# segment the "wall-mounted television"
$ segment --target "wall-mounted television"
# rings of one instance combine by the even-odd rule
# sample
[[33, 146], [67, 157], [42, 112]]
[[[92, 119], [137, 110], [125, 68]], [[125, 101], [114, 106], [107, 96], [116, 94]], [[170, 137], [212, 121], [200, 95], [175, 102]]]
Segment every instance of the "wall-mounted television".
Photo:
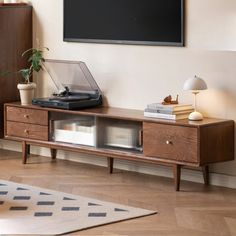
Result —
[[80, 42], [99, 43], [137, 44], [150, 45], [184, 46], [184, 0], [64, 0], [64, 41]]

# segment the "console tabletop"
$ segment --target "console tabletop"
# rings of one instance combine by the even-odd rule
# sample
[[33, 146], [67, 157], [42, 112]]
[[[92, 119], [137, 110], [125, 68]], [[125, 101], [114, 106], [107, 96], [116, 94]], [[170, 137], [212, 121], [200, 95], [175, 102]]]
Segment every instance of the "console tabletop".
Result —
[[30, 145], [42, 146], [50, 148], [52, 159], [56, 159], [57, 149], [61, 149], [81, 153], [94, 154], [101, 157], [107, 157], [109, 174], [113, 172], [113, 165], [114, 159], [123, 159], [172, 166], [173, 170], [175, 189], [178, 191], [180, 187], [181, 167], [185, 166], [198, 167], [202, 167], [205, 184], [209, 184], [209, 164], [220, 162], [229, 161], [234, 159], [234, 121], [221, 119], [209, 118], [205, 118], [201, 121], [190, 121], [186, 119], [174, 121], [170, 120], [146, 118], [141, 110], [126, 109], [107, 107], [100, 107], [78, 110], [66, 110], [51, 108], [45, 108], [32, 105], [23, 106], [18, 103], [6, 103], [4, 106], [5, 139], [13, 140], [22, 142], [22, 160], [25, 165], [30, 154]]

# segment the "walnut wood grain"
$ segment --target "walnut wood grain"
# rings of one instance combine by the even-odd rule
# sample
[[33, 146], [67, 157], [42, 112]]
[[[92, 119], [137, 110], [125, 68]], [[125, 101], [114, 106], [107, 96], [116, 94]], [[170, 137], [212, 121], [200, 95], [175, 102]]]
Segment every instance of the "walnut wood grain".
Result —
[[27, 163], [27, 159], [29, 155], [28, 150], [29, 150], [29, 146], [31, 146], [25, 143], [27, 142], [23, 141], [22, 144], [22, 164], [26, 164]]
[[[27, 57], [22, 58], [21, 54], [26, 50], [32, 47], [32, 7], [27, 5], [25, 6], [18, 6], [0, 6], [0, 71], [5, 71], [16, 72], [20, 69], [25, 68], [28, 64]], [[7, 102], [19, 101], [19, 93], [17, 88], [17, 84], [19, 81], [20, 76], [13, 72], [11, 75], [3, 77], [0, 76], [0, 137], [3, 137], [3, 104]]]
[[178, 191], [180, 190], [180, 186], [181, 172], [181, 165], [176, 164], [178, 165], [173, 165], [174, 182], [175, 190]]
[[200, 141], [201, 139], [200, 150], [201, 159], [200, 161], [201, 165], [206, 165], [206, 164], [233, 160], [234, 158], [234, 123], [233, 121], [229, 121], [229, 122], [213, 126], [203, 127], [200, 128]]
[[7, 122], [7, 135], [9, 136], [25, 138], [29, 138], [31, 139], [48, 141], [48, 128], [47, 126], [35, 125], [31, 124], [8, 121]]
[[114, 158], [109, 157], [107, 158], [108, 164], [108, 171], [111, 175], [113, 172], [113, 170]]
[[207, 165], [205, 166], [203, 166], [202, 169], [204, 181], [205, 185], [209, 185], [209, 166]]
[[[97, 117], [96, 122], [96, 137], [97, 147], [100, 148], [104, 147], [104, 143], [106, 132], [105, 133], [106, 127], [106, 119], [104, 120], [103, 118], [99, 117]], [[102, 130], [103, 132], [100, 131]]]
[[55, 160], [57, 156], [57, 149], [50, 148], [51, 156], [52, 160]]
[[27, 152], [30, 157], [30, 145], [28, 145]]
[[[161, 124], [169, 124], [175, 126], [198, 127], [209, 126], [213, 126], [219, 123], [227, 122], [230, 120], [222, 119], [211, 118], [203, 117], [205, 118], [201, 121], [189, 121], [188, 119], [174, 120], [161, 119], [151, 118], [144, 117], [143, 112], [142, 110], [129, 109], [110, 107], [104, 107], [102, 106], [94, 108], [74, 110], [67, 110], [52, 108], [46, 108], [34, 105], [26, 105], [25, 108], [40, 110], [44, 110], [54, 112], [67, 114], [84, 115], [99, 117], [103, 118], [112, 118], [124, 120], [139, 121], [149, 122], [153, 122]], [[13, 103], [6, 103], [5, 106], [7, 106], [22, 107], [20, 103], [19, 102], [15, 102]]]
[[[223, 120], [207, 118], [199, 122], [190, 122], [185, 120], [174, 122], [163, 120], [148, 120], [139, 116], [134, 110], [111, 108], [95, 108], [78, 111], [69, 111], [47, 108], [43, 108], [36, 106], [22, 106], [17, 103], [5, 104], [5, 120], [7, 120], [5, 130], [5, 138], [11, 140], [19, 141], [23, 142], [23, 163], [27, 158], [26, 154], [27, 150], [26, 145], [33, 145], [47, 147], [51, 149], [53, 158], [57, 149], [96, 155], [103, 157], [108, 157], [108, 171], [111, 173], [113, 169], [113, 158], [164, 165], [172, 166], [173, 170], [175, 185], [175, 189], [179, 191], [181, 170], [181, 166], [190, 166], [194, 167], [205, 166], [209, 163], [232, 160], [234, 159], [234, 122], [231, 120]], [[62, 116], [63, 119], [63, 114], [72, 115], [82, 115], [95, 117], [97, 130], [97, 139], [104, 139], [104, 130], [110, 122], [120, 120], [117, 124], [124, 122], [138, 124], [143, 128], [143, 145], [144, 152], [132, 151], [128, 149], [118, 150], [106, 148], [99, 141], [97, 147], [94, 147], [64, 143], [49, 141], [49, 136], [53, 128], [53, 124], [52, 120]], [[11, 109], [18, 112], [22, 109], [28, 109], [30, 114], [44, 114], [43, 116], [49, 125], [36, 125], [35, 123], [38, 118], [32, 118], [31, 122], [35, 124], [30, 124], [28, 121], [20, 122], [19, 117], [11, 119], [16, 119], [16, 121], [9, 121], [9, 116]], [[203, 171], [206, 183], [209, 181], [208, 174], [208, 167], [204, 167]], [[28, 129], [30, 131], [23, 132]]]
[[107, 158], [107, 156], [112, 157], [117, 159], [134, 161], [139, 162], [144, 162], [148, 163], [161, 165], [166, 166], [173, 166], [173, 164], [180, 164], [184, 166], [185, 165], [193, 167], [199, 167], [199, 163], [189, 163], [181, 161], [171, 160], [161, 158], [145, 156], [142, 154], [134, 152], [115, 150], [112, 149], [98, 148], [88, 146], [57, 142], [49, 141], [35, 140], [28, 138], [15, 137], [6, 135], [5, 138], [7, 140], [20, 141], [18, 142], [26, 141], [27, 143], [28, 144], [43, 147], [49, 148], [53, 148], [66, 151], [83, 153], [87, 154], [91, 154], [95, 155], [99, 157], [103, 157]]
[[47, 126], [48, 124], [48, 113], [47, 111], [27, 109], [23, 108], [16, 107], [12, 107], [8, 106], [6, 111], [7, 113], [7, 121], [13, 121], [26, 123], [31, 124], [43, 125]]
[[198, 163], [198, 140], [197, 129], [195, 128], [166, 125], [154, 123], [150, 123], [144, 122], [143, 127], [143, 141], [144, 145], [143, 147], [145, 156], [150, 156], [163, 158], [189, 162]]

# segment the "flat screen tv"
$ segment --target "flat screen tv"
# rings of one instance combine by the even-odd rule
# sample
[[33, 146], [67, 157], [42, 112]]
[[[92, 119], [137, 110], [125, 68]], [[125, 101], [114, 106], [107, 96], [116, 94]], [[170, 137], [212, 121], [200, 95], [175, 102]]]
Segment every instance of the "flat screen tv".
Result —
[[64, 0], [64, 41], [100, 43], [138, 44], [153, 45], [184, 46], [184, 0]]

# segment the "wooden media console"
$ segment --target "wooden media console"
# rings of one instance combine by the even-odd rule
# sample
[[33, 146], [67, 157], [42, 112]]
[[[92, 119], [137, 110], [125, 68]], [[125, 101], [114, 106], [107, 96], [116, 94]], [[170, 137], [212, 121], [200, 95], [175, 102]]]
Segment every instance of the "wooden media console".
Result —
[[40, 107], [31, 105], [27, 106], [23, 106], [18, 103], [7, 103], [4, 108], [5, 114], [5, 139], [13, 140], [22, 142], [22, 160], [25, 165], [30, 151], [30, 145], [46, 147], [51, 149], [52, 159], [56, 158], [57, 149], [90, 154], [108, 158], [108, 170], [112, 174], [114, 158], [172, 166], [174, 175], [175, 189], [178, 191], [180, 187], [181, 167], [185, 166], [198, 167], [202, 167], [205, 184], [209, 184], [209, 171], [208, 164], [234, 160], [234, 121], [210, 118], [206, 118], [202, 121], [190, 121], [186, 119], [176, 121], [147, 118], [143, 116], [143, 111], [137, 110], [125, 109], [106, 107], [99, 107], [74, 111]]

